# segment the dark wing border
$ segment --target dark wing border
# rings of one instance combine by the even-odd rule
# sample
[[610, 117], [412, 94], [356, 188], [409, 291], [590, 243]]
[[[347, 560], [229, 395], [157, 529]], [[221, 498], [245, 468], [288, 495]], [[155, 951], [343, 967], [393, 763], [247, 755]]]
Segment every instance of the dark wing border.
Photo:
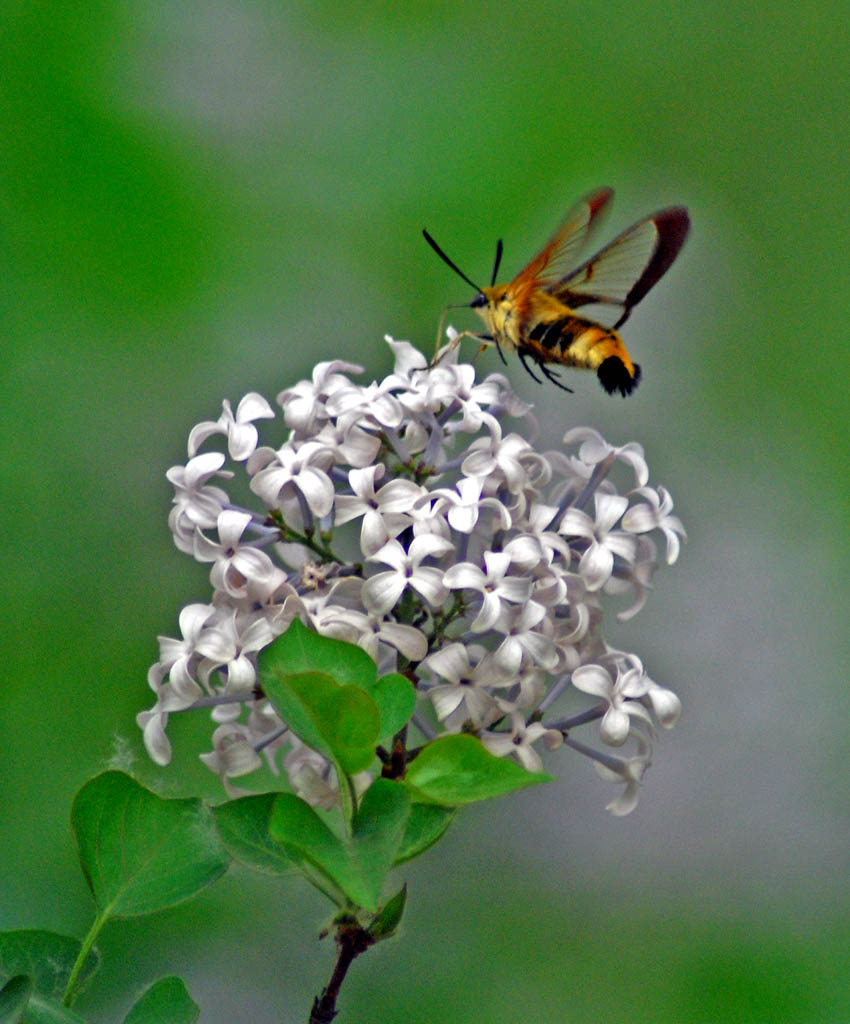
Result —
[[624, 231], [610, 243], [576, 269], [549, 286], [548, 291], [571, 308], [596, 303], [623, 308], [622, 314], [613, 325], [615, 329], [624, 324], [633, 309], [669, 269], [684, 244], [690, 228], [690, 218], [685, 207], [670, 207], [644, 218]]

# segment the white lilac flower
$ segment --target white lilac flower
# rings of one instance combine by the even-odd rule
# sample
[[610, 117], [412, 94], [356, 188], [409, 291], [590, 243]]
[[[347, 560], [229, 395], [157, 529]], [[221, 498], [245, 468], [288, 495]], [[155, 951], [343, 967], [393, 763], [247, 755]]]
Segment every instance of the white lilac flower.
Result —
[[624, 788], [620, 795], [607, 805], [606, 809], [616, 816], [623, 816], [632, 812], [637, 804], [640, 784], [647, 769], [651, 763], [652, 747], [648, 736], [642, 731], [636, 729], [634, 733], [638, 749], [637, 754], [631, 757], [622, 759], [618, 768], [613, 768], [597, 760], [595, 764], [596, 770], [601, 777], [615, 783], [624, 783]]
[[252, 476], [250, 487], [270, 508], [280, 507], [287, 522], [303, 526], [313, 523], [313, 518], [326, 516], [333, 506], [334, 486], [327, 472], [333, 463], [333, 451], [320, 441], [306, 441], [298, 445], [287, 443], [276, 451], [269, 449], [257, 449], [248, 461], [248, 471]]
[[217, 521], [218, 542], [212, 541], [196, 528], [194, 539], [194, 557], [201, 562], [213, 562], [210, 578], [215, 590], [224, 590], [233, 597], [243, 597], [247, 594], [249, 582], [253, 585], [261, 585], [272, 578], [276, 569], [269, 555], [249, 542], [242, 543], [243, 536], [253, 520], [250, 514], [233, 510], [224, 510], [219, 515]]
[[407, 549], [397, 540], [388, 541], [379, 551], [368, 557], [369, 561], [379, 562], [391, 566], [390, 570], [377, 573], [369, 578], [364, 585], [363, 592], [364, 605], [375, 614], [385, 614], [391, 610], [407, 588], [411, 587], [432, 606], [440, 605], [449, 591], [444, 581], [443, 571], [433, 566], [421, 566], [422, 562], [427, 558], [444, 555], [451, 550], [451, 542], [433, 534], [414, 536]]
[[224, 434], [228, 441], [228, 453], [233, 461], [243, 461], [251, 455], [257, 444], [258, 432], [252, 421], [262, 418], [274, 418], [275, 414], [268, 402], [261, 395], [252, 392], [244, 396], [238, 404], [235, 416], [228, 400], [224, 399], [222, 413], [217, 421], [205, 421], [195, 426], [189, 435], [188, 448], [190, 457], [195, 455], [205, 440], [218, 433]]
[[568, 508], [558, 528], [559, 533], [572, 539], [584, 539], [586, 543], [579, 559], [578, 572], [585, 580], [589, 590], [598, 590], [607, 582], [613, 572], [615, 555], [628, 565], [633, 559], [637, 549], [635, 537], [615, 528], [628, 506], [629, 499], [625, 496], [604, 494], [597, 492], [594, 497], [596, 515], [592, 518], [580, 508]]
[[380, 463], [369, 467], [353, 469], [347, 474], [353, 494], [338, 494], [335, 503], [335, 525], [339, 526], [362, 516], [360, 543], [361, 551], [367, 555], [373, 555], [388, 541], [396, 538], [401, 531], [413, 523], [409, 513], [423, 491], [422, 487], [409, 480], [401, 479], [392, 480], [376, 490], [376, 481], [382, 479], [386, 468]]
[[526, 723], [525, 717], [516, 711], [509, 711], [510, 730], [497, 732], [485, 731], [481, 733], [481, 740], [490, 752], [498, 756], [513, 755], [526, 770], [540, 773], [543, 769], [543, 761], [533, 745], [541, 739], [549, 750], [557, 749], [563, 742], [563, 736], [559, 731], [547, 728], [540, 722]]
[[218, 516], [229, 502], [229, 495], [221, 488], [208, 484], [208, 480], [214, 476], [229, 478], [233, 477], [233, 472], [221, 470], [226, 457], [220, 452], [210, 452], [190, 458], [186, 466], [175, 466], [168, 470], [166, 477], [175, 489], [172, 509], [169, 515], [169, 527], [172, 532], [176, 546], [185, 553], [192, 554], [195, 529], [213, 528], [216, 524]]
[[[273, 407], [255, 392], [191, 430], [188, 462], [167, 472], [176, 494], [168, 522], [178, 549], [209, 565], [212, 594], [180, 612], [180, 639], [160, 637], [160, 657], [147, 675], [156, 703], [137, 717], [151, 759], [165, 765], [172, 755], [166, 731], [172, 716], [202, 709], [213, 718], [212, 750], [202, 757], [232, 793], [231, 779], [261, 769], [285, 772], [294, 791], [313, 804], [330, 807], [340, 798], [334, 769], [322, 754], [303, 745], [264, 696], [257, 656], [297, 618], [321, 634], [358, 644], [376, 662], [379, 672], [402, 671], [422, 698], [403, 741], [414, 747], [446, 732], [473, 731], [495, 756], [511, 756], [529, 770], [541, 770], [540, 749], [565, 745], [591, 759], [602, 773], [625, 786], [609, 809], [619, 815], [634, 808], [641, 779], [650, 762], [656, 724], [669, 729], [682, 711], [678, 696], [649, 678], [638, 656], [611, 648], [604, 636], [610, 598], [633, 591], [633, 602], [619, 617], [637, 615], [647, 598], [663, 540], [667, 564], [674, 562], [685, 533], [664, 487], [651, 487], [643, 449], [633, 441], [616, 447], [586, 427], [567, 431], [562, 451], [542, 452], [536, 449], [537, 423], [500, 373], [477, 380], [474, 366], [458, 363], [458, 349], [445, 351], [434, 366], [412, 344], [387, 339], [396, 364], [391, 374], [364, 386], [353, 379], [363, 370], [341, 360], [317, 364], [310, 380], [295, 383], [277, 394], [283, 422], [270, 422]], [[218, 484], [235, 476], [251, 507], [238, 506]], [[590, 726], [599, 746], [586, 745], [578, 736]], [[634, 756], [621, 753], [628, 742], [638, 747]], [[570, 714], [556, 712], [563, 696]], [[373, 771], [355, 781], [368, 786]]]
[[277, 395], [277, 402], [283, 408], [285, 425], [299, 436], [309, 436], [316, 433], [322, 423], [326, 422], [330, 417], [324, 406], [325, 401], [339, 388], [350, 384], [348, 373], [358, 374], [363, 372], [362, 367], [339, 360], [318, 363], [313, 371], [311, 381], [301, 381], [293, 387], [284, 390]]
[[226, 724], [218, 727], [212, 735], [213, 752], [200, 754], [200, 758], [210, 769], [224, 778], [238, 777], [254, 771], [261, 766], [261, 761], [253, 745], [251, 732], [248, 727], [235, 724]]
[[210, 605], [196, 603], [185, 606], [179, 614], [179, 624], [183, 639], [178, 640], [163, 636], [158, 637], [160, 648], [160, 660], [152, 666], [148, 674], [148, 682], [156, 693], [167, 675], [173, 691], [184, 698], [187, 706], [203, 694], [195, 678], [195, 672], [199, 658], [196, 649], [197, 641], [205, 625], [215, 615], [215, 608]]
[[[440, 501], [448, 504], [447, 520], [450, 527], [461, 533], [472, 533], [476, 526], [481, 512], [486, 509], [492, 510], [498, 518], [501, 529], [508, 529], [511, 524], [511, 518], [505, 506], [497, 498], [482, 496], [485, 477], [462, 477], [453, 489], [447, 488], [439, 488], [427, 493], [425, 499], [420, 499], [420, 504], [437, 496]], [[431, 505], [430, 511], [439, 511], [439, 506]]]
[[420, 662], [428, 651], [428, 642], [424, 633], [412, 626], [392, 621], [386, 617], [367, 613], [335, 604], [327, 604], [313, 615], [313, 621], [319, 633], [361, 646], [377, 663], [379, 659], [380, 644], [393, 648], [411, 662]]
[[619, 447], [612, 446], [594, 429], [579, 427], [568, 431], [564, 437], [564, 444], [571, 445], [581, 441], [575, 460], [574, 466], [582, 476], [589, 470], [609, 465], [617, 459], [629, 465], [634, 472], [637, 486], [644, 486], [648, 481], [649, 473], [642, 446], [635, 442], [631, 442]]
[[680, 549], [680, 537], [685, 538], [685, 530], [679, 518], [670, 514], [673, 507], [672, 497], [664, 487], [660, 487], [656, 490], [649, 487], [638, 487], [631, 493], [647, 498], [646, 502], [631, 506], [625, 514], [622, 523], [624, 529], [633, 533], [645, 533], [654, 529], [659, 529], [665, 538], [667, 547], [666, 554], [667, 564], [672, 564], [677, 560]]
[[220, 615], [213, 624], [209, 624], [201, 631], [195, 646], [196, 652], [206, 663], [202, 674], [208, 678], [212, 670], [218, 669], [226, 682], [225, 690], [229, 693], [238, 693], [252, 690], [256, 681], [256, 664], [252, 655], [266, 646], [274, 639], [276, 634], [264, 616], [241, 613], [235, 609], [228, 613]]
[[505, 602], [509, 604], [522, 604], [530, 598], [532, 579], [506, 575], [511, 561], [510, 555], [503, 552], [484, 551], [485, 570], [474, 564], [465, 562], [451, 566], [443, 576], [444, 585], [453, 590], [471, 589], [479, 592], [482, 598], [480, 608], [469, 628], [474, 632], [484, 632], [492, 628], [499, 617]]
[[495, 688], [511, 686], [514, 680], [501, 673], [490, 652], [480, 645], [466, 645], [451, 642], [427, 658], [425, 666], [443, 680], [428, 687], [427, 695], [433, 704], [437, 717], [448, 731], [457, 731], [468, 719], [476, 728], [488, 724], [494, 719], [502, 716], [492, 692]]
[[606, 706], [600, 725], [600, 732], [604, 741], [613, 746], [621, 746], [628, 738], [631, 726], [630, 715], [649, 720], [648, 712], [638, 700], [648, 692], [641, 668], [633, 667], [617, 672], [617, 680], [612, 680], [610, 673], [605, 667], [595, 664], [584, 664], [574, 670], [571, 679], [573, 686], [590, 695], [600, 698]]

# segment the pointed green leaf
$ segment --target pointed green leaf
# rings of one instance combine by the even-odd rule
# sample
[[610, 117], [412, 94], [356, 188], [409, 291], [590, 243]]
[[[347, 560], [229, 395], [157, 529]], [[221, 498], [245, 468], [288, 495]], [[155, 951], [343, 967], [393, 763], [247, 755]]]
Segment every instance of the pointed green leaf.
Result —
[[465, 804], [502, 795], [531, 785], [554, 780], [550, 775], [529, 772], [514, 762], [491, 754], [477, 738], [466, 733], [441, 737], [428, 744], [410, 764], [405, 777], [405, 782], [414, 797], [449, 806]]
[[317, 872], [330, 884], [330, 888], [344, 897], [338, 901], [342, 906], [346, 898], [357, 906], [373, 912], [377, 910], [383, 884], [394, 861], [403, 838], [409, 807], [409, 798], [402, 784], [379, 778], [365, 794], [354, 821], [351, 841], [339, 838], [306, 802], [291, 794], [278, 794], [269, 826], [272, 835], [284, 848], [288, 855], [305, 870], [308, 879]]
[[71, 818], [83, 870], [102, 916], [132, 916], [154, 912], [188, 899], [222, 875], [228, 866], [228, 859], [213, 824], [209, 810], [197, 799], [162, 799], [123, 773], [112, 771], [96, 777], [81, 788], [74, 801]]
[[292, 873], [293, 863], [279, 843], [274, 840], [269, 830], [269, 823], [277, 793], [271, 792], [247, 796], [232, 800], [213, 808], [214, 820], [227, 852], [235, 859], [256, 870], [273, 874]]
[[9, 979], [0, 991], [0, 1024], [18, 1024], [22, 1021], [32, 994], [35, 988], [33, 979], [25, 975], [17, 975]]
[[329, 736], [336, 759], [348, 776], [366, 770], [374, 759], [380, 728], [380, 714], [374, 702], [364, 690], [354, 686], [343, 686], [333, 704], [327, 708], [330, 725]]
[[293, 861], [300, 866], [309, 879], [315, 871], [331, 885], [329, 895], [334, 897], [340, 906], [344, 905], [346, 896], [358, 905], [363, 894], [357, 865], [352, 859], [348, 847], [325, 823], [313, 808], [303, 800], [292, 794], [279, 794], [276, 798], [269, 825], [271, 835], [282, 846]]
[[393, 737], [409, 720], [415, 709], [417, 699], [415, 690], [411, 682], [404, 676], [399, 673], [391, 673], [379, 678], [369, 692], [380, 712], [380, 740], [384, 741]]
[[405, 882], [401, 890], [388, 900], [375, 916], [369, 926], [368, 931], [370, 935], [376, 942], [390, 937], [398, 928], [406, 903], [407, 886]]
[[87, 1024], [87, 1020], [74, 1011], [64, 1006], [57, 1000], [49, 999], [35, 992], [31, 998], [24, 1017], [24, 1024]]
[[265, 673], [281, 676], [315, 671], [325, 673], [342, 685], [350, 684], [366, 687], [373, 683], [377, 675], [376, 663], [358, 646], [320, 635], [307, 628], [296, 617], [287, 631], [278, 638], [261, 653], [259, 662], [260, 680], [265, 689]]
[[193, 1024], [199, 1019], [200, 1010], [189, 995], [184, 982], [178, 977], [170, 976], [159, 980], [149, 987], [125, 1017], [124, 1024]]
[[[4, 980], [14, 975], [25, 974], [33, 978], [37, 992], [45, 996], [61, 998], [81, 949], [81, 942], [77, 939], [42, 930], [17, 930], [0, 933], [0, 979]], [[100, 955], [93, 949], [89, 954], [78, 980], [77, 991], [83, 990], [100, 965]]]
[[403, 839], [397, 854], [395, 863], [399, 864], [410, 860], [424, 852], [443, 836], [457, 812], [457, 808], [441, 806], [437, 804], [412, 803]]
[[363, 689], [356, 686], [341, 686], [327, 674], [318, 672], [303, 672], [284, 676], [271, 674], [264, 678], [265, 692], [283, 720], [306, 745], [328, 757], [347, 775], [367, 769], [374, 759], [380, 725], [380, 714], [374, 702]]
[[371, 902], [363, 906], [377, 905], [388, 873], [394, 862], [403, 839], [410, 806], [409, 797], [402, 784], [386, 779], [378, 778], [364, 794], [354, 822], [353, 847], [361, 869], [361, 876], [371, 898]]

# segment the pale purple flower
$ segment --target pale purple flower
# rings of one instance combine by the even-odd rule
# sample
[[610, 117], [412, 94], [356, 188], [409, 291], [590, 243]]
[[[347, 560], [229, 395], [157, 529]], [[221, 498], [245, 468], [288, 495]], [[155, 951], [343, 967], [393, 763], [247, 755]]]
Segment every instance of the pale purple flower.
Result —
[[148, 674], [148, 681], [154, 691], [158, 693], [163, 680], [167, 676], [172, 687], [177, 694], [182, 696], [188, 705], [203, 693], [195, 678], [195, 670], [199, 659], [196, 650], [196, 643], [205, 625], [215, 615], [215, 608], [210, 605], [196, 603], [185, 606], [179, 614], [179, 623], [182, 639], [178, 640], [163, 636], [158, 637], [160, 648], [160, 660], [152, 666]]
[[404, 407], [385, 384], [374, 383], [365, 387], [353, 384], [345, 385], [336, 390], [326, 403], [326, 408], [330, 415], [337, 418], [344, 423], [358, 421], [386, 428], [394, 428], [401, 425], [404, 417]]
[[248, 472], [252, 474], [251, 489], [271, 508], [279, 506], [289, 522], [300, 524], [311, 514], [320, 518], [328, 514], [333, 506], [335, 490], [327, 471], [333, 463], [333, 452], [324, 444], [314, 441], [306, 441], [297, 446], [288, 443], [276, 451], [269, 449], [258, 449], [248, 461]]
[[622, 527], [629, 532], [642, 534], [654, 529], [659, 529], [666, 539], [666, 559], [668, 566], [677, 560], [680, 548], [680, 537], [685, 538], [685, 531], [680, 519], [670, 514], [673, 507], [672, 497], [664, 487], [660, 487], [656, 490], [646, 486], [635, 489], [632, 493], [646, 498], [645, 502], [632, 505], [623, 516]]
[[593, 519], [581, 509], [572, 507], [567, 509], [557, 531], [567, 537], [584, 539], [588, 542], [579, 559], [578, 571], [585, 580], [589, 590], [598, 590], [607, 582], [613, 570], [615, 555], [628, 564], [634, 557], [637, 547], [634, 537], [615, 528], [628, 505], [628, 498], [618, 495], [602, 494], [598, 492], [594, 493], [595, 515]]
[[228, 723], [219, 726], [213, 734], [213, 751], [209, 753], [202, 753], [199, 758], [213, 771], [224, 779], [232, 778], [251, 773], [261, 766], [261, 761], [253, 746], [251, 730], [246, 726], [242, 726], [237, 723]]
[[226, 434], [230, 458], [236, 461], [243, 461], [249, 457], [257, 446], [258, 432], [252, 421], [263, 418], [273, 418], [275, 414], [268, 402], [259, 394], [252, 392], [245, 395], [240, 401], [235, 416], [228, 400], [223, 400], [223, 412], [217, 421], [205, 421], [195, 426], [189, 435], [188, 450], [190, 457], [194, 456], [205, 440], [216, 434]]
[[599, 776], [608, 781], [624, 784], [624, 789], [618, 797], [606, 805], [606, 810], [616, 816], [624, 816], [632, 812], [638, 803], [640, 784], [647, 769], [651, 765], [652, 746], [648, 737], [642, 730], [634, 729], [633, 734], [639, 750], [634, 756], [620, 759], [620, 763], [616, 769], [597, 761], [594, 766]]
[[600, 724], [600, 730], [603, 740], [610, 745], [619, 746], [628, 738], [631, 726], [630, 716], [650, 720], [646, 710], [639, 701], [647, 692], [646, 680], [641, 668], [633, 667], [623, 670], [618, 669], [616, 680], [612, 680], [610, 673], [605, 667], [597, 664], [583, 664], [572, 672], [572, 685], [578, 689], [601, 699], [607, 706]]
[[479, 645], [465, 645], [458, 643], [450, 643], [429, 656], [424, 666], [445, 681], [435, 683], [428, 688], [427, 695], [433, 705], [437, 717], [449, 731], [459, 730], [468, 720], [477, 728], [502, 715], [491, 691], [495, 688], [502, 688], [512, 685], [513, 679], [501, 673], [490, 652]]
[[529, 483], [531, 471], [539, 466], [541, 458], [524, 438], [513, 433], [503, 437], [501, 427], [497, 421], [488, 421], [488, 435], [473, 441], [469, 447], [469, 453], [462, 463], [461, 470], [465, 476], [494, 477], [505, 482], [509, 491], [515, 493], [523, 490]]
[[363, 589], [363, 599], [367, 609], [376, 614], [384, 614], [392, 609], [405, 590], [410, 586], [432, 606], [441, 604], [448, 592], [443, 580], [443, 572], [439, 568], [420, 565], [426, 558], [444, 555], [451, 550], [450, 542], [433, 534], [424, 534], [413, 538], [407, 551], [396, 539], [390, 541], [368, 559], [393, 567], [388, 571], [380, 572], [366, 580]]
[[166, 476], [175, 489], [172, 509], [169, 516], [169, 524], [176, 546], [185, 553], [192, 554], [195, 529], [213, 528], [216, 524], [218, 516], [229, 501], [229, 495], [222, 489], [207, 482], [213, 477], [232, 478], [233, 472], [222, 470], [226, 457], [220, 452], [209, 452], [191, 458], [186, 466], [174, 466], [167, 471]]
[[432, 511], [439, 511], [442, 503], [448, 503], [447, 520], [451, 528], [461, 533], [471, 533], [477, 525], [482, 510], [490, 510], [496, 515], [500, 529], [507, 530], [511, 524], [510, 514], [504, 504], [495, 497], [482, 497], [484, 478], [472, 476], [459, 479], [454, 489], [440, 488], [430, 491], [420, 502], [437, 497], [440, 503], [431, 506]]
[[503, 605], [494, 629], [504, 637], [494, 653], [494, 659], [500, 671], [507, 674], [517, 675], [523, 663], [554, 670], [558, 662], [558, 655], [552, 639], [536, 627], [546, 628], [547, 611], [544, 606], [530, 600], [519, 606]]
[[428, 640], [422, 631], [412, 626], [392, 621], [384, 615], [377, 615], [326, 603], [313, 617], [314, 625], [321, 634], [337, 638], [361, 646], [377, 663], [379, 659], [379, 644], [383, 643], [395, 649], [409, 661], [418, 662], [424, 658], [428, 649]]
[[249, 585], [261, 585], [275, 574], [275, 567], [269, 555], [248, 542], [243, 543], [243, 536], [253, 520], [251, 514], [226, 509], [219, 514], [217, 522], [218, 542], [212, 541], [196, 528], [194, 539], [194, 556], [200, 562], [214, 562], [210, 576], [211, 583], [216, 590], [223, 590], [235, 598], [246, 596]]
[[338, 389], [351, 383], [347, 374], [358, 374], [363, 372], [362, 367], [340, 360], [334, 360], [317, 364], [313, 371], [311, 381], [301, 381], [293, 387], [279, 392], [276, 401], [283, 407], [285, 424], [299, 435], [313, 435], [329, 417], [323, 402]]
[[207, 676], [215, 668], [223, 670], [226, 676], [226, 692], [237, 693], [251, 690], [256, 682], [256, 664], [252, 655], [269, 644], [276, 635], [264, 616], [241, 613], [235, 610], [231, 613], [219, 615], [214, 624], [209, 624], [201, 631], [196, 644], [196, 651], [205, 661], [204, 671]]
[[594, 468], [606, 462], [617, 460], [624, 462], [633, 470], [637, 486], [643, 486], [648, 482], [649, 472], [642, 446], [634, 441], [619, 447], [612, 446], [596, 431], [590, 428], [580, 427], [569, 430], [564, 436], [563, 440], [566, 445], [580, 443], [577, 458], [585, 467]]
[[388, 541], [394, 538], [413, 521], [409, 513], [423, 492], [423, 488], [409, 480], [401, 479], [392, 480], [376, 490], [376, 481], [384, 477], [385, 467], [381, 464], [362, 469], [352, 469], [348, 476], [353, 495], [338, 494], [335, 501], [335, 524], [339, 526], [362, 515], [360, 542], [362, 553], [372, 555]]
[[542, 741], [549, 750], [557, 749], [563, 742], [562, 734], [556, 730], [549, 729], [539, 722], [526, 723], [525, 717], [521, 713], [512, 710], [508, 713], [511, 725], [510, 731], [485, 731], [481, 733], [481, 741], [493, 755], [501, 757], [513, 755], [527, 771], [538, 772], [543, 771], [543, 762], [534, 747], [535, 742]]
[[528, 600], [533, 582], [527, 578], [506, 575], [511, 562], [510, 555], [503, 552], [484, 551], [485, 571], [473, 563], [465, 562], [450, 567], [443, 576], [444, 585], [453, 590], [469, 589], [478, 591], [482, 596], [481, 606], [475, 618], [470, 624], [472, 632], [485, 632], [494, 626], [502, 610], [504, 602], [511, 604], [520, 604]]

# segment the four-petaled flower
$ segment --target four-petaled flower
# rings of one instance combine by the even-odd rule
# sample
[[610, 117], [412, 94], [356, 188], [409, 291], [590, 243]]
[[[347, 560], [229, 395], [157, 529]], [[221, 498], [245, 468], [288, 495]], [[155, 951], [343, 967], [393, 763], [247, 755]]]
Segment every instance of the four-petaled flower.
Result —
[[614, 557], [618, 556], [627, 564], [633, 560], [637, 547], [636, 539], [629, 534], [614, 529], [628, 506], [628, 497], [595, 492], [594, 496], [595, 508], [595, 518], [591, 517], [581, 509], [573, 507], [567, 509], [558, 528], [559, 533], [570, 538], [583, 539], [587, 541], [578, 563], [578, 572], [584, 579], [589, 590], [598, 590], [609, 580], [614, 567]]
[[410, 587], [420, 594], [430, 605], [435, 607], [441, 604], [449, 591], [443, 580], [443, 571], [437, 567], [420, 565], [426, 558], [444, 555], [453, 549], [451, 542], [432, 533], [414, 536], [407, 550], [396, 540], [389, 541], [374, 554], [369, 556], [369, 560], [383, 563], [392, 567], [389, 571], [380, 572], [366, 580], [363, 589], [363, 600], [367, 608], [375, 614], [384, 614], [392, 609], [405, 590]]
[[238, 404], [235, 416], [228, 400], [223, 400], [223, 412], [217, 421], [205, 421], [195, 426], [189, 436], [188, 449], [190, 457], [195, 455], [202, 443], [211, 436], [221, 433], [227, 436], [229, 456], [235, 461], [240, 462], [248, 458], [256, 448], [258, 439], [258, 432], [252, 421], [263, 418], [273, 418], [275, 414], [268, 402], [261, 395], [252, 392], [244, 396]]

